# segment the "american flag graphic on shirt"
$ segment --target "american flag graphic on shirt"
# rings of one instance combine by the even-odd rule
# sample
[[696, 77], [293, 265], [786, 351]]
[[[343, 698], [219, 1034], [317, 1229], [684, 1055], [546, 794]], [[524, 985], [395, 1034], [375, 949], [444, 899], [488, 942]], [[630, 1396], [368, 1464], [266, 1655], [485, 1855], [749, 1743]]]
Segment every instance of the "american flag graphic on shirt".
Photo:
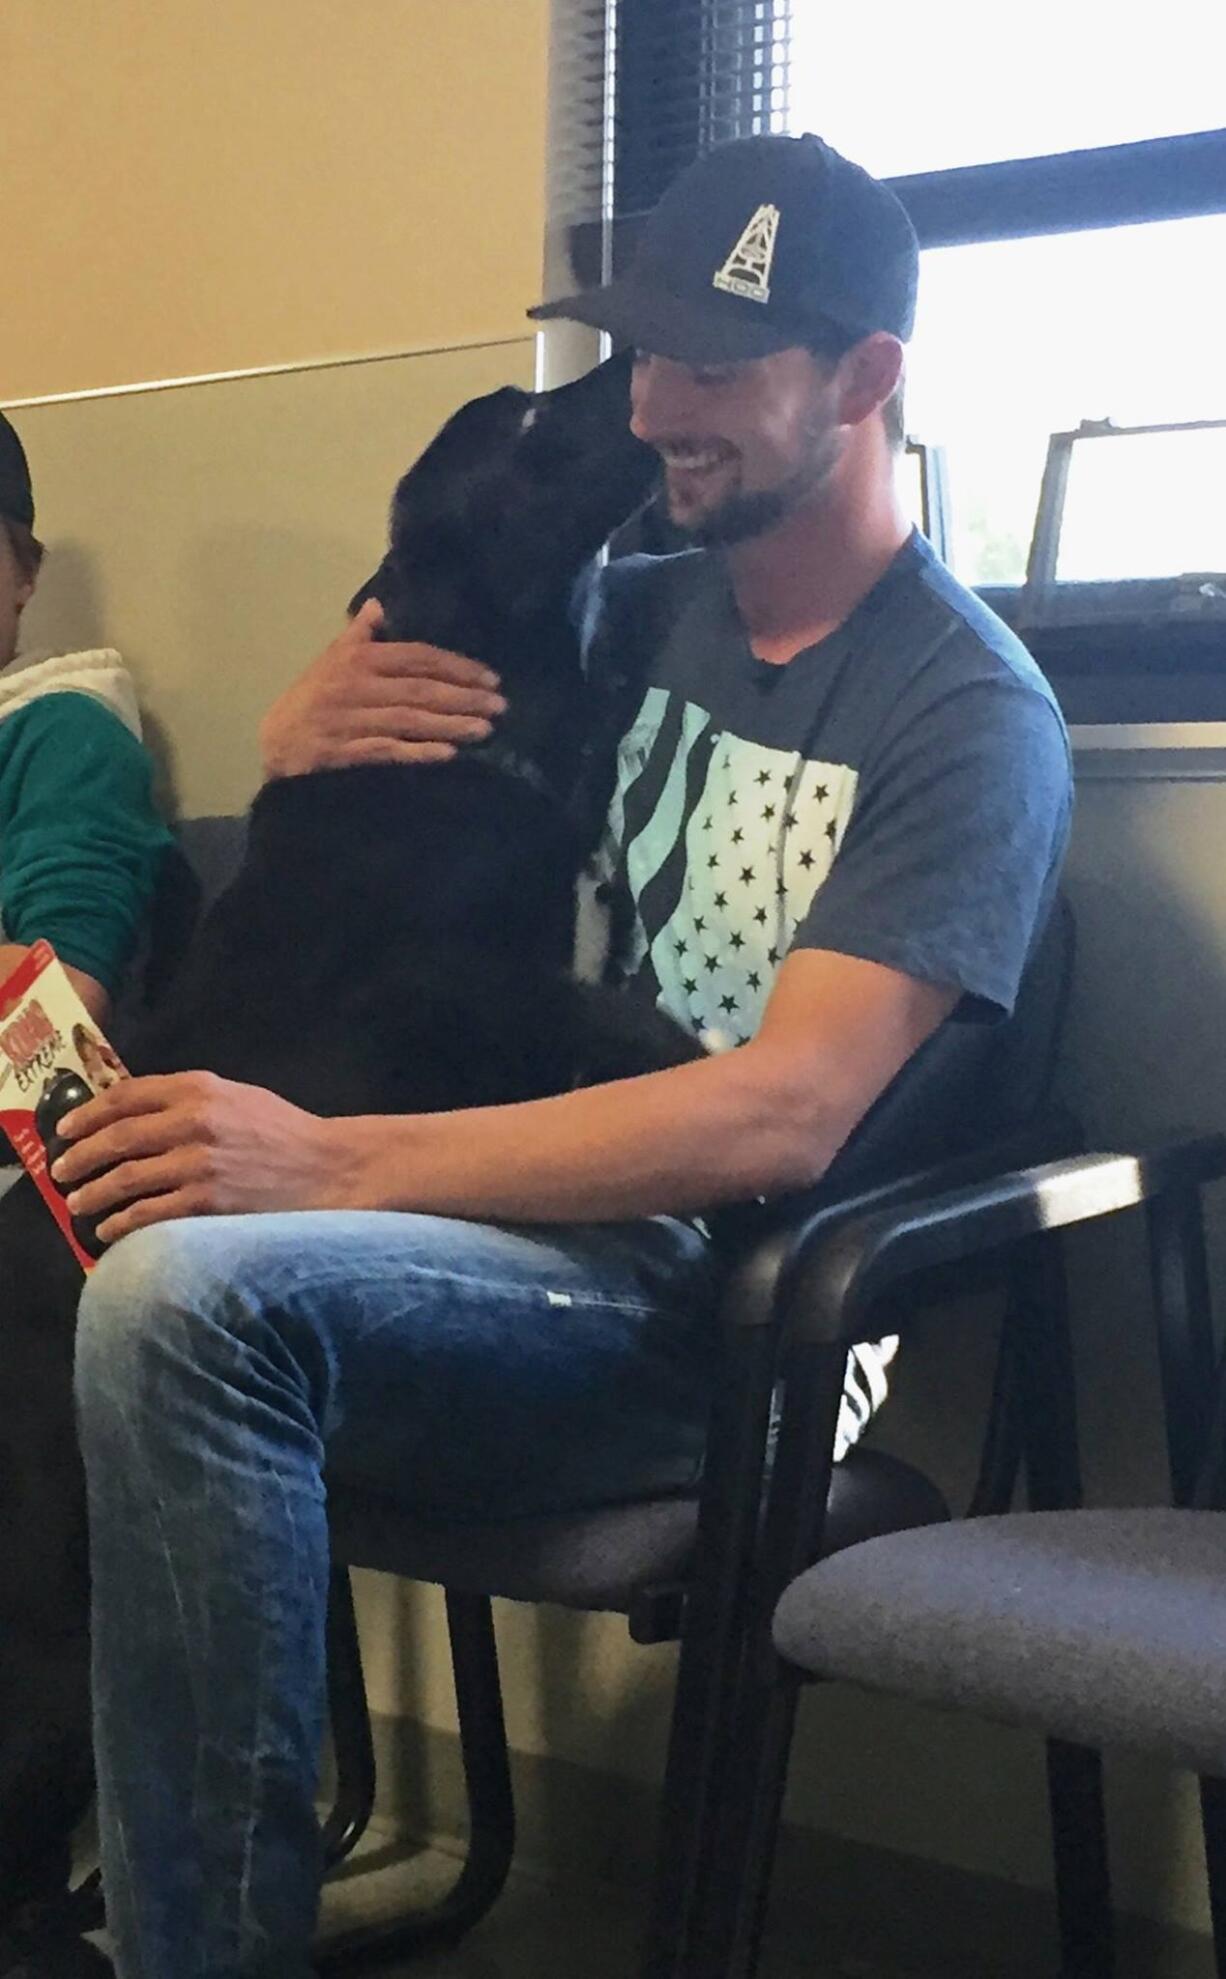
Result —
[[809, 760], [799, 753], [763, 746], [716, 727], [708, 711], [658, 687], [650, 687], [620, 746], [617, 784], [601, 854], [602, 876], [628, 892], [634, 910], [630, 952], [622, 961], [627, 974], [674, 1018], [718, 1045], [746, 1042], [758, 1026], [778, 968], [836, 855], [852, 810], [858, 776], [847, 765]]
[[[636, 987], [716, 1050], [747, 1042], [761, 1020], [775, 975], [839, 849], [858, 788], [855, 769], [755, 743], [716, 727], [709, 712], [659, 687], [650, 687], [619, 748], [618, 781], [598, 862], [602, 878], [627, 891], [634, 911], [630, 948], [621, 965]], [[887, 1370], [899, 1343], [891, 1336], [850, 1350], [835, 1440], [836, 1461], [855, 1443], [887, 1396]]]

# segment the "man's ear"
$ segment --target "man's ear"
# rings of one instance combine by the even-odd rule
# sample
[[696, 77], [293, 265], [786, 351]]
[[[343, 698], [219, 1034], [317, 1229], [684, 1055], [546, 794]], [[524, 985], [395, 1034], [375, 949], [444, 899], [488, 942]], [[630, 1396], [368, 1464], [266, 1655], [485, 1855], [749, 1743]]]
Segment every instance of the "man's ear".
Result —
[[899, 340], [886, 331], [870, 333], [844, 353], [839, 369], [840, 424], [859, 425], [892, 396], [902, 374], [905, 349]]

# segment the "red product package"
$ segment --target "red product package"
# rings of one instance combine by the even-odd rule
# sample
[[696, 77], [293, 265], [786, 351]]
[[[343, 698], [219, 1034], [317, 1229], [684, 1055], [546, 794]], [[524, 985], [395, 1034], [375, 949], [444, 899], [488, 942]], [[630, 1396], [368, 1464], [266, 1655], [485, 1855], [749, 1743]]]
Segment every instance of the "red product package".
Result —
[[0, 987], [0, 1123], [84, 1270], [92, 1269], [100, 1249], [88, 1223], [69, 1214], [64, 1196], [50, 1177], [49, 1167], [67, 1145], [56, 1131], [65, 1114], [129, 1074], [84, 1005], [48, 942], [39, 940]]

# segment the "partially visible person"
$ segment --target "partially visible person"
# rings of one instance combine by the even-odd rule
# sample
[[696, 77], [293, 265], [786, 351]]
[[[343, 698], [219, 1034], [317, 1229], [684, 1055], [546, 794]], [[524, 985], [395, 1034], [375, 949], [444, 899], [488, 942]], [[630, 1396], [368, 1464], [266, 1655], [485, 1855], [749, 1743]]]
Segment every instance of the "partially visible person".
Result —
[[[0, 982], [7, 978], [36, 939], [51, 941], [95, 1023], [106, 1028], [116, 994], [149, 921], [154, 890], [171, 838], [152, 801], [152, 764], [143, 745], [133, 686], [116, 652], [92, 651], [55, 656], [17, 655], [21, 617], [34, 592], [43, 559], [27, 457], [13, 425], [0, 413]], [[71, 1339], [0, 1309], [0, 1972], [16, 1975], [36, 1969], [62, 1978], [99, 1969], [99, 1957], [82, 1944], [59, 1942], [38, 1968], [27, 1965], [67, 1887], [69, 1831], [88, 1804], [91, 1789], [84, 1514], [71, 1404]], [[0, 1133], [0, 1196], [21, 1175]], [[69, 1278], [78, 1271], [66, 1249], [52, 1266]], [[0, 1204], [0, 1248], [9, 1242], [9, 1204]]]
[[117, 653], [107, 650], [18, 658], [20, 618], [35, 589], [44, 552], [34, 533], [35, 510], [30, 473], [21, 440], [0, 412], [0, 982], [11, 973], [30, 944], [41, 937], [51, 941], [93, 1017], [105, 1025], [117, 989], [143, 931], [158, 871], [170, 837], [153, 804], [150, 760], [144, 747], [133, 685]]

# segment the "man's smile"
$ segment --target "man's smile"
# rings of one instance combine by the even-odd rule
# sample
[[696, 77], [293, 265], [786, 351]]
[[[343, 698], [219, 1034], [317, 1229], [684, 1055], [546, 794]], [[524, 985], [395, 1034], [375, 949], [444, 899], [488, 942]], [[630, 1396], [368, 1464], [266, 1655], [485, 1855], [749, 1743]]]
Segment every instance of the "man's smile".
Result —
[[721, 497], [735, 477], [739, 459], [734, 449], [716, 444], [690, 445], [669, 445], [658, 447], [663, 462], [670, 501], [675, 507], [688, 513], [706, 507]]
[[729, 464], [736, 457], [731, 449], [710, 446], [688, 448], [676, 446], [671, 446], [660, 449], [665, 465], [669, 470], [684, 473], [704, 473], [714, 468]]

